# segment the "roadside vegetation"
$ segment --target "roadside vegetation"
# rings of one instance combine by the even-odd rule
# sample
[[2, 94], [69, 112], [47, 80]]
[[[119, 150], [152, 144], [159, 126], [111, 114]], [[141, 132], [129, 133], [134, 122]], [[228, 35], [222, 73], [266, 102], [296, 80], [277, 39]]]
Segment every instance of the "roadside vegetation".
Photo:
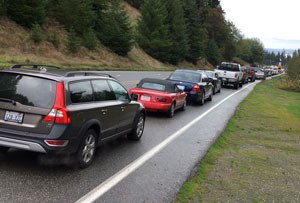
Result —
[[[223, 61], [246, 61], [251, 57], [250, 63], [260, 63], [263, 46], [257, 39], [245, 39], [233, 23], [226, 20], [219, 0], [186, 0], [182, 1], [176, 0], [91, 0], [84, 1], [76, 0], [39, 0], [35, 1], [25, 0], [0, 0], [0, 61], [10, 64], [15, 63], [49, 63], [66, 67], [72, 66], [105, 69], [109, 66], [113, 69], [140, 70], [172, 70], [179, 66], [198, 69], [211, 69]], [[246, 49], [250, 44], [252, 48]]]
[[223, 134], [219, 138], [199, 165], [198, 172], [185, 183], [177, 197], [176, 202], [270, 202], [274, 201], [283, 202], [295, 202], [299, 201], [300, 175], [300, 135], [300, 94], [296, 92], [283, 90], [278, 87], [281, 82], [281, 78], [275, 78], [257, 85], [254, 90], [240, 106], [234, 117], [232, 118]]

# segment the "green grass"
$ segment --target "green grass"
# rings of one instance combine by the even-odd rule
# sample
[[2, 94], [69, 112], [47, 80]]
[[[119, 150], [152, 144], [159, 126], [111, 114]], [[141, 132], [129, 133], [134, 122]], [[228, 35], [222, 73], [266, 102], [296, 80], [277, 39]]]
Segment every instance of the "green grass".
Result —
[[300, 93], [285, 91], [278, 88], [277, 86], [279, 79], [274, 79], [262, 83], [256, 86], [253, 92], [241, 104], [239, 109], [228, 125], [226, 129], [209, 151], [205, 157], [199, 164], [199, 168], [197, 174], [186, 182], [179, 193], [175, 202], [273, 202], [299, 202], [300, 192]]

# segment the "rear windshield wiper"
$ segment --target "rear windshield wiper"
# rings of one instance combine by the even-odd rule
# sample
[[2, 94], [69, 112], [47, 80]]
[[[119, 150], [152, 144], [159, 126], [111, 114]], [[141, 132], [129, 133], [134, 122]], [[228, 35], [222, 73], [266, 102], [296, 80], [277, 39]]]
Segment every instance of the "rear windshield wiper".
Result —
[[11, 99], [4, 98], [0, 98], [0, 101], [4, 102], [11, 103], [14, 105], [16, 105], [16, 101]]

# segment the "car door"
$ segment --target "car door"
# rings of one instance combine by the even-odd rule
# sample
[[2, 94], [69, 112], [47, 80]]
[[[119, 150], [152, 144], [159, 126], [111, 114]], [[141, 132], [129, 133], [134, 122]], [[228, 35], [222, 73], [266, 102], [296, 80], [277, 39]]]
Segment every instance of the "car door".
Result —
[[185, 101], [186, 94], [183, 90], [179, 89], [177, 85], [175, 83], [175, 87], [176, 99], [177, 107], [175, 108], [179, 108], [182, 107]]
[[212, 83], [209, 82], [208, 76], [204, 73], [202, 73], [201, 81], [201, 85], [205, 90], [205, 98], [208, 98], [212, 93]]
[[130, 98], [127, 90], [119, 83], [115, 81], [111, 80], [110, 80], [108, 81], [115, 95], [116, 99], [116, 101], [119, 103], [115, 106], [116, 110], [116, 114], [114, 115], [117, 119], [118, 123], [118, 133], [131, 129], [137, 108], [137, 106], [135, 105], [131, 105], [130, 102]]

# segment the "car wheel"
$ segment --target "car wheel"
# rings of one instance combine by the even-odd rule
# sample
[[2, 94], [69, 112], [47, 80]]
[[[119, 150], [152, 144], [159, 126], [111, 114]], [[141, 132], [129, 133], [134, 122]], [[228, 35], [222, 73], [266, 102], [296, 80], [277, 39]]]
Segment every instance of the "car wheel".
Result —
[[217, 94], [216, 93], [216, 90], [214, 86], [213, 88], [213, 95]]
[[127, 137], [130, 141], [131, 140], [137, 141], [140, 140], [143, 134], [145, 121], [145, 115], [142, 111], [142, 113], [140, 113], [138, 118], [133, 129], [131, 133], [127, 135]]
[[218, 93], [221, 93], [221, 89], [222, 89], [220, 86]]
[[239, 83], [239, 87], [242, 87], [243, 85], [243, 83]]
[[234, 85], [234, 89], [238, 89], [239, 85], [240, 84], [236, 83]]
[[181, 108], [182, 111], [185, 111], [186, 109], [187, 101], [185, 99], [183, 105]]
[[77, 153], [77, 158], [78, 166], [81, 168], [85, 168], [89, 166], [92, 162], [95, 156], [97, 136], [95, 131], [91, 129], [86, 132], [81, 144]]
[[5, 147], [1, 146], [0, 149], [0, 153], [6, 153], [9, 149], [9, 147]]
[[204, 105], [205, 101], [205, 93], [203, 93], [200, 101], [200, 105]]
[[175, 110], [175, 103], [172, 103], [171, 107], [170, 108], [167, 113], [168, 117], [171, 118], [174, 116]]

